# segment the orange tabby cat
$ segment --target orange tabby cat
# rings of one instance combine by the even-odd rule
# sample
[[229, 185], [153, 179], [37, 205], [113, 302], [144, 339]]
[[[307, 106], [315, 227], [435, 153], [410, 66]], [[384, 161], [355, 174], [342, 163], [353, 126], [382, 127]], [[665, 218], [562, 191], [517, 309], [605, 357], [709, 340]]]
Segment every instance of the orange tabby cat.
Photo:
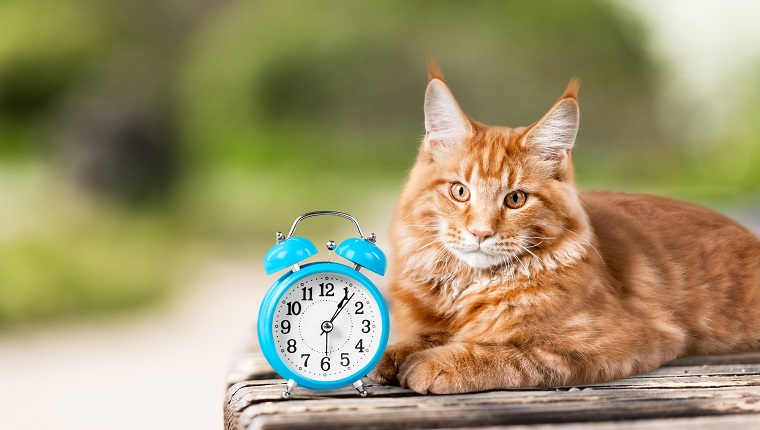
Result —
[[719, 213], [691, 204], [654, 196], [606, 192], [577, 192], [570, 157], [578, 127], [577, 81], [571, 81], [564, 94], [542, 119], [530, 126], [513, 129], [479, 124], [462, 112], [437, 68], [432, 65], [424, 104], [426, 133], [415, 165], [398, 204], [391, 231], [394, 248], [390, 286], [396, 326], [406, 330], [406, 338], [388, 349], [370, 377], [380, 383], [396, 383], [421, 393], [456, 393], [511, 387], [571, 385], [611, 380], [658, 367], [663, 362], [688, 354], [713, 354], [752, 350], [760, 347], [760, 241], [746, 229]]

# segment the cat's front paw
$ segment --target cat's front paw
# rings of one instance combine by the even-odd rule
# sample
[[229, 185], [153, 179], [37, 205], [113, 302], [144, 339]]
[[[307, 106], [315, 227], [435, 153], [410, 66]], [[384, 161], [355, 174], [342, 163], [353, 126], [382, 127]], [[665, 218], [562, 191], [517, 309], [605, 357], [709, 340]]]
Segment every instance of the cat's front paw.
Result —
[[386, 385], [398, 385], [398, 367], [395, 363], [393, 355], [386, 351], [383, 355], [381, 359], [372, 371], [367, 376], [373, 381], [379, 384]]
[[433, 347], [445, 341], [447, 334], [440, 332], [428, 332], [420, 335], [413, 336], [388, 347], [381, 359], [374, 369], [368, 374], [369, 378], [380, 384], [386, 384], [399, 385], [399, 370], [409, 357], [420, 351]]
[[464, 391], [460, 384], [462, 376], [457, 374], [451, 363], [447, 363], [442, 355], [429, 351], [420, 351], [408, 357], [399, 370], [399, 374], [398, 378], [401, 386], [422, 394], [432, 393], [433, 394], [448, 394], [459, 393]]
[[367, 375], [370, 379], [379, 384], [390, 385], [399, 385], [398, 375], [399, 369], [406, 359], [413, 351], [407, 344], [400, 343], [387, 348], [381, 359], [372, 371]]

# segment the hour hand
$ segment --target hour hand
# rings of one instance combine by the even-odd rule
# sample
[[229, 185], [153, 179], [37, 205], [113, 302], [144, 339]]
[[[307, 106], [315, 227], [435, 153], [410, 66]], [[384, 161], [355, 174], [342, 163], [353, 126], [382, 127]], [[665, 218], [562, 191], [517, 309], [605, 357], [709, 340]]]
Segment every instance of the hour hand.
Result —
[[348, 289], [345, 289], [344, 292], [344, 296], [338, 304], [337, 307], [338, 309], [342, 308], [345, 301], [350, 300], [349, 296], [348, 295]]
[[337, 309], [336, 313], [335, 313], [330, 321], [330, 323], [332, 323], [340, 312], [344, 309], [353, 297], [356, 294], [354, 293], [344, 301], [346, 302], [341, 304], [343, 305]]
[[348, 291], [346, 288], [344, 297], [341, 299], [337, 306], [337, 308], [332, 317], [329, 321], [331, 322], [334, 321], [337, 316], [343, 308], [344, 306], [344, 302], [350, 301], [350, 299], [354, 296], [349, 297], [348, 295]]

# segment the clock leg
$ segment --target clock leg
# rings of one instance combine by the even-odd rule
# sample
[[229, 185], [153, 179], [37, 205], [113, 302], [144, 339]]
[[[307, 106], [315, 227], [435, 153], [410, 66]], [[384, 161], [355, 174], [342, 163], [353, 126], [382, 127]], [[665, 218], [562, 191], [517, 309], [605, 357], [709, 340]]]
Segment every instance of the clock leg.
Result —
[[297, 386], [298, 385], [294, 380], [290, 379], [287, 381], [287, 385], [285, 391], [281, 394], [282, 398], [287, 400], [290, 396], [293, 391]]
[[368, 394], [366, 390], [364, 390], [362, 380], [361, 382], [361, 379], [352, 384], [353, 386], [358, 392], [361, 397], [367, 397]]

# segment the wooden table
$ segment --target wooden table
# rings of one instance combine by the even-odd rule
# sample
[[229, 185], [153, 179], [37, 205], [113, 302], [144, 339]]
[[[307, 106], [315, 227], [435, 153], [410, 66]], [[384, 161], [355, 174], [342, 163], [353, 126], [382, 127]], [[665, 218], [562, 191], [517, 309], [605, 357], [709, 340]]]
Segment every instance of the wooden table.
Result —
[[224, 407], [226, 429], [366, 429], [504, 427], [534, 430], [556, 428], [608, 430], [613, 429], [698, 429], [760, 430], [760, 352], [733, 355], [689, 357], [673, 361], [654, 371], [611, 382], [576, 387], [538, 388], [491, 391], [471, 394], [423, 396], [402, 388], [374, 384], [365, 378], [365, 386], [371, 395], [361, 399], [352, 387], [319, 392], [298, 387], [288, 401], [280, 398], [286, 384], [271, 369], [255, 347], [250, 347], [234, 365], [229, 375]]

